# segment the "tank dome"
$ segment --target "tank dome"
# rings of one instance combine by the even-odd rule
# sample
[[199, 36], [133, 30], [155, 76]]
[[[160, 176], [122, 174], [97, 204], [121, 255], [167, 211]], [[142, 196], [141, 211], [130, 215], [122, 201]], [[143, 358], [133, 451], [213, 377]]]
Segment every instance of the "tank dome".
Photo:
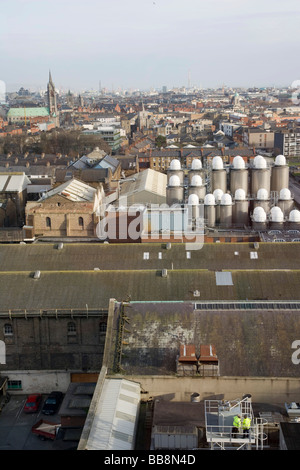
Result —
[[277, 206], [275, 206], [271, 208], [271, 220], [274, 222], [282, 222], [284, 218], [282, 210]]
[[218, 170], [223, 169], [223, 161], [221, 157], [219, 156], [215, 156], [212, 161], [212, 166], [213, 170]]
[[215, 205], [215, 196], [213, 194], [209, 193], [210, 194], [206, 194], [204, 200], [204, 204], [207, 205]]
[[202, 186], [202, 179], [200, 175], [194, 175], [191, 180], [191, 186]]
[[295, 209], [291, 211], [289, 215], [289, 221], [294, 222], [300, 222], [300, 211]]
[[215, 189], [213, 193], [214, 197], [215, 197], [215, 201], [218, 202], [221, 200], [223, 193], [224, 192], [220, 189]]
[[253, 213], [253, 218], [255, 222], [265, 222], [266, 220], [266, 214], [265, 210], [261, 207], [257, 206], [259, 207], [255, 207]]
[[238, 200], [244, 200], [246, 199], [246, 195], [245, 191], [241, 188], [240, 188], [235, 191], [235, 199]]
[[282, 166], [286, 165], [286, 159], [284, 155], [277, 155], [277, 157], [275, 159], [275, 165], [278, 166]]
[[180, 178], [176, 175], [172, 175], [169, 180], [169, 186], [173, 187], [180, 186]]
[[224, 205], [231, 205], [232, 203], [232, 198], [230, 194], [226, 193], [222, 195], [221, 200], [221, 204]]
[[180, 170], [181, 168], [181, 164], [179, 160], [175, 159], [173, 159], [170, 164], [170, 169], [173, 170]]
[[254, 167], [258, 169], [262, 169], [267, 167], [267, 165], [266, 161], [264, 157], [260, 155], [259, 155], [254, 158]]
[[192, 170], [197, 170], [202, 169], [202, 164], [201, 160], [197, 159], [194, 159], [192, 162]]
[[291, 192], [288, 188], [284, 188], [280, 190], [279, 199], [282, 200], [290, 200], [291, 198]]
[[199, 197], [195, 194], [191, 194], [188, 199], [188, 205], [198, 205], [199, 203]]
[[244, 160], [241, 156], [237, 156], [235, 157], [234, 158], [232, 164], [234, 169], [243, 169], [245, 168], [245, 164]]
[[260, 200], [267, 200], [269, 196], [268, 195], [268, 191], [264, 188], [260, 188], [257, 192], [257, 199]]

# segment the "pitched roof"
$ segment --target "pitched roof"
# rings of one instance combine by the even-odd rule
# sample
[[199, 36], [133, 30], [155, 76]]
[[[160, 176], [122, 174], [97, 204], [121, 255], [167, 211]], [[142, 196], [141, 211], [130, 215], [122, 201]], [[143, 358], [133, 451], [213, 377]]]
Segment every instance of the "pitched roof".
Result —
[[59, 194], [74, 202], [83, 202], [87, 201], [92, 202], [94, 199], [95, 194], [97, 190], [94, 188], [74, 178], [66, 182], [45, 193], [42, 198], [41, 201], [49, 198], [55, 195]]

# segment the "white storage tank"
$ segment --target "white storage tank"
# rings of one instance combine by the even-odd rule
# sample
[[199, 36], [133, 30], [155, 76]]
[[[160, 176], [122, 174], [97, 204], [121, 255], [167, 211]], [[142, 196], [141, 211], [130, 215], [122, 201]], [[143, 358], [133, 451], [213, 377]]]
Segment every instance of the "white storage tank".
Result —
[[279, 193], [278, 204], [277, 204], [281, 209], [284, 215], [284, 216], [288, 216], [294, 207], [294, 202], [291, 195], [291, 191], [287, 188], [282, 188]]
[[212, 161], [211, 182], [211, 187], [213, 192], [216, 189], [221, 189], [224, 194], [227, 190], [227, 174], [226, 169], [224, 169], [222, 157], [218, 156], [215, 156]]
[[282, 155], [278, 155], [275, 159], [274, 165], [271, 170], [271, 191], [275, 191], [279, 193], [281, 189], [288, 188], [289, 186], [289, 168], [286, 162], [286, 158]]
[[214, 190], [213, 193], [215, 200], [216, 207], [215, 208], [215, 213], [216, 221], [215, 219], [216, 224], [219, 224], [220, 222], [220, 206], [222, 197], [224, 193], [222, 189], [218, 188]]
[[220, 204], [220, 226], [224, 228], [228, 228], [232, 226], [232, 198], [230, 194], [226, 193], [222, 195], [222, 196]]
[[201, 177], [204, 182], [205, 180], [205, 172], [202, 166], [202, 164], [201, 160], [197, 158], [198, 159], [193, 159], [191, 167], [189, 170], [188, 175], [188, 183], [190, 184], [192, 180], [193, 176], [197, 175]]
[[203, 201], [205, 196], [206, 190], [206, 189], [203, 183], [202, 177], [199, 175], [194, 175], [191, 180], [191, 182], [188, 189], [188, 194], [197, 194], [199, 198], [200, 201]]
[[265, 188], [270, 196], [271, 178], [271, 173], [270, 169], [267, 165], [266, 159], [259, 155], [254, 158], [253, 165], [250, 171], [251, 187], [250, 189], [252, 198], [253, 196], [254, 198], [260, 188]]
[[204, 216], [206, 223], [207, 227], [214, 227], [216, 223], [216, 207], [215, 198], [213, 194], [210, 193], [205, 195], [204, 202]]
[[180, 160], [176, 159], [173, 159], [171, 162], [169, 167], [167, 171], [167, 182], [169, 183], [170, 178], [175, 175], [179, 177], [180, 183], [181, 184], [183, 185], [184, 181], [184, 171], [181, 167], [181, 165]]
[[252, 226], [254, 230], [258, 230], [259, 231], [268, 229], [267, 228], [267, 215], [265, 211], [262, 207], [258, 206], [254, 208], [252, 216]]
[[256, 197], [253, 202], [253, 209], [258, 206], [263, 208], [264, 209], [266, 213], [268, 213], [270, 209], [270, 198], [268, 190], [264, 188], [260, 188], [257, 192]]
[[182, 184], [178, 175], [172, 175], [169, 180], [167, 187], [166, 194], [166, 201], [169, 206], [171, 206], [175, 204], [180, 204], [184, 202], [184, 188]]
[[246, 167], [244, 159], [240, 156], [236, 156], [233, 160], [230, 170], [230, 191], [233, 196], [237, 190], [242, 188], [245, 192], [248, 196], [248, 170]]
[[[290, 212], [287, 223], [288, 229], [300, 230], [300, 211], [296, 209], [294, 209]], [[299, 237], [294, 237], [297, 238]]]
[[241, 227], [248, 226], [249, 224], [249, 202], [246, 196], [244, 189], [240, 188], [235, 191], [234, 196], [234, 204], [232, 210], [232, 220], [233, 226], [237, 227]]
[[270, 228], [273, 229], [282, 229], [284, 224], [284, 215], [282, 211], [279, 206], [275, 206], [271, 208], [270, 213]]

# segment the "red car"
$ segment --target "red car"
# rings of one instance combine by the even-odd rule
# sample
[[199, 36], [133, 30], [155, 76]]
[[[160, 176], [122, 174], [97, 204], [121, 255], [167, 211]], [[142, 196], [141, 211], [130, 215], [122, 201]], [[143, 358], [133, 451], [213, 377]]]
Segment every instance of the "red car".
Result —
[[37, 412], [41, 403], [42, 399], [42, 395], [40, 394], [32, 394], [28, 396], [25, 404], [23, 410], [27, 413], [32, 413]]

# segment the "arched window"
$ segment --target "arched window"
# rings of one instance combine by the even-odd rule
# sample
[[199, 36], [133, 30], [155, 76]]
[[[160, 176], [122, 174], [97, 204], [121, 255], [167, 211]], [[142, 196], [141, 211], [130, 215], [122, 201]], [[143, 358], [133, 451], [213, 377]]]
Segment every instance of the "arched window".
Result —
[[51, 228], [51, 218], [50, 217], [46, 217], [46, 226], [47, 228]]
[[68, 327], [67, 325], [68, 331], [68, 335], [76, 335], [76, 326], [75, 322], [68, 322]]
[[83, 228], [84, 226], [84, 222], [83, 217], [79, 217], [78, 220], [78, 222], [79, 226]]
[[12, 336], [13, 334], [13, 328], [11, 324], [5, 324], [4, 327], [4, 336]]

